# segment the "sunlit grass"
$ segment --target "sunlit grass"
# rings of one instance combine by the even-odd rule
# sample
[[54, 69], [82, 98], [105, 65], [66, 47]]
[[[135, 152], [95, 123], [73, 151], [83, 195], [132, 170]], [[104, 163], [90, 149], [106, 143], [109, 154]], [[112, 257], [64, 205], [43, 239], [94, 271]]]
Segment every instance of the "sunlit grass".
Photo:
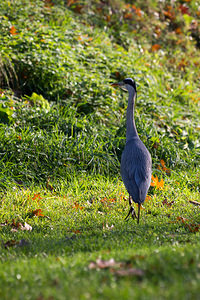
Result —
[[[139, 225], [131, 219], [127, 222], [123, 221], [128, 209], [128, 196], [120, 179], [111, 180], [101, 177], [93, 177], [79, 174], [79, 177], [72, 177], [70, 181], [51, 185], [54, 190], [33, 186], [27, 189], [16, 188], [8, 191], [1, 199], [1, 237], [2, 241], [1, 258], [2, 267], [0, 272], [2, 280], [1, 287], [1, 292], [4, 299], [17, 299], [22, 295], [27, 298], [54, 296], [56, 300], [66, 298], [75, 299], [87, 294], [95, 299], [107, 295], [113, 299], [117, 296], [117, 291], [130, 295], [136, 293], [135, 299], [139, 299], [145, 295], [152, 300], [156, 292], [159, 299], [176, 295], [176, 289], [197, 297], [199, 290], [198, 286], [199, 258], [199, 230], [192, 232], [186, 224], [199, 225], [199, 207], [189, 203], [189, 199], [198, 201], [198, 193], [187, 188], [185, 182], [181, 182], [174, 187], [174, 181], [165, 179], [165, 185], [162, 190], [152, 186], [151, 195], [144, 204], [141, 213], [141, 221]], [[119, 277], [109, 269], [99, 269], [90, 270], [88, 267], [91, 261], [95, 261], [99, 257], [106, 260], [113, 258], [116, 262], [128, 264], [126, 268], [134, 267], [144, 272], [141, 278], [134, 276]], [[32, 227], [32, 231], [22, 230], [16, 223], [28, 224]], [[42, 216], [30, 214], [37, 209], [42, 211]], [[185, 284], [183, 289], [182, 282], [193, 281], [190, 285]], [[166, 288], [173, 283], [174, 288]]]
[[[49, 299], [198, 299], [200, 291], [199, 278], [200, 271], [199, 244], [200, 233], [199, 176], [200, 153], [199, 148], [199, 28], [198, 23], [199, 9], [196, 1], [177, 1], [169, 5], [165, 2], [145, 1], [135, 1], [133, 5], [122, 1], [34, 1], [24, 0], [4, 1], [0, 2], [0, 46], [1, 50], [0, 63], [0, 236], [0, 299]], [[110, 83], [121, 80], [126, 77], [133, 77], [136, 81], [138, 92], [135, 111], [135, 120], [139, 135], [151, 153], [153, 162], [152, 183], [145, 202], [142, 207], [140, 224], [133, 220], [123, 221], [129, 210], [128, 196], [119, 174], [121, 154], [125, 144], [125, 120], [128, 95], [111, 87]], [[115, 261], [114, 266], [105, 268], [96, 267], [97, 261]], [[95, 267], [90, 269], [91, 261]]]

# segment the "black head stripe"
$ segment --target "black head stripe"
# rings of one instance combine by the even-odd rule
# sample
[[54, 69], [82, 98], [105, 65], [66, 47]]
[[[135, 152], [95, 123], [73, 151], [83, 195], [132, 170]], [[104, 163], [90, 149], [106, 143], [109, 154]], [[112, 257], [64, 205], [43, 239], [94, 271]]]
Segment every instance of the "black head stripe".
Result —
[[126, 78], [126, 80], [125, 78], [123, 82], [126, 84], [128, 84], [132, 86], [135, 90], [136, 92], [137, 90], [136, 89], [136, 85], [135, 81], [131, 78]]

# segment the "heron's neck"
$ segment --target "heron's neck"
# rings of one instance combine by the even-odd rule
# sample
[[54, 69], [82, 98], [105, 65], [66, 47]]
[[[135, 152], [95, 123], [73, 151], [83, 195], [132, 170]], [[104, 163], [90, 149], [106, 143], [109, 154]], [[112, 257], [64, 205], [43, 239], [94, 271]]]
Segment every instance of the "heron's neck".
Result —
[[132, 87], [130, 91], [129, 89], [129, 95], [128, 102], [127, 113], [126, 118], [127, 116], [126, 123], [126, 141], [127, 141], [135, 137], [138, 137], [137, 129], [136, 129], [134, 117], [134, 106], [135, 102], [136, 94], [135, 90]]

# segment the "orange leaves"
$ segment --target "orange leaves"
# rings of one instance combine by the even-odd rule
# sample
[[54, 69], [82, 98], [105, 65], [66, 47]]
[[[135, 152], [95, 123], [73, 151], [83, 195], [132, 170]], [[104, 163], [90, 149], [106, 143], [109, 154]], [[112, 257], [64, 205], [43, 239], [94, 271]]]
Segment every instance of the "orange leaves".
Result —
[[42, 199], [40, 195], [40, 193], [36, 194], [34, 194], [33, 198], [32, 196], [32, 200], [36, 200], [37, 202]]
[[105, 197], [99, 201], [104, 204], [108, 204], [111, 203], [116, 202], [116, 198], [111, 198], [109, 199]]
[[189, 220], [183, 217], [179, 216], [178, 218], [177, 216], [177, 221], [179, 221], [184, 224], [185, 227], [188, 228], [189, 232], [193, 233], [198, 232], [200, 228], [200, 224], [188, 223], [187, 223]]
[[156, 37], [159, 38], [161, 34], [161, 30], [160, 27], [156, 26], [155, 31]]
[[156, 187], [158, 189], [162, 189], [164, 186], [164, 181], [165, 180], [161, 179], [160, 183], [157, 176], [157, 174], [155, 178], [152, 174], [152, 179], [151, 186]]
[[77, 38], [77, 40], [81, 42], [81, 44], [83, 44], [87, 45], [89, 41], [90, 42], [94, 39], [92, 37], [88, 37], [88, 34], [84, 34], [86, 35], [79, 35]]
[[169, 175], [171, 171], [169, 170], [171, 169], [167, 168], [163, 159], [161, 159], [160, 162], [161, 165], [158, 166], [158, 169], [163, 171], [167, 173], [165, 174], [168, 174]]
[[172, 6], [167, 6], [166, 10], [162, 12], [164, 13], [162, 14], [164, 14], [166, 18], [170, 19], [171, 21], [175, 20], [175, 13]]
[[17, 35], [17, 32], [15, 27], [13, 26], [11, 26], [10, 30], [10, 34], [13, 35]]
[[[28, 214], [30, 218], [35, 217], [44, 217], [44, 215], [42, 209], [39, 208], [35, 209], [29, 212], [31, 213]], [[40, 205], [40, 200], [42, 200], [41, 194], [39, 193], [35, 193], [31, 199], [32, 201], [36, 201], [38, 205], [39, 203]]]
[[79, 4], [77, 0], [67, 0], [67, 6], [70, 7], [71, 7], [71, 9], [77, 13], [81, 14], [82, 12], [82, 10], [84, 6], [80, 4]]
[[147, 195], [145, 201], [147, 201], [151, 200], [151, 196], [149, 195]]
[[131, 20], [133, 18], [133, 14], [131, 13], [126, 13], [124, 16], [125, 19]]
[[75, 205], [71, 207], [77, 210], [79, 209], [80, 210], [84, 209], [84, 207], [79, 205], [76, 201], [74, 204]]
[[189, 11], [189, 7], [187, 6], [185, 5], [187, 4], [183, 4], [179, 6], [179, 9], [183, 15], [184, 14], [190, 15]]
[[124, 19], [131, 20], [133, 19], [134, 15], [135, 15], [140, 18], [142, 17], [143, 13], [143, 11], [139, 8], [138, 8], [134, 5], [127, 4], [125, 5], [126, 13], [124, 15]]
[[77, 234], [81, 234], [81, 231], [79, 230], [72, 230], [73, 233]]
[[153, 44], [155, 45], [152, 45], [151, 50], [153, 52], [155, 52], [159, 50], [160, 48], [161, 50], [161, 45], [157, 44]]
[[184, 71], [185, 71], [185, 69], [188, 64], [188, 63], [184, 57], [183, 60], [182, 58], [178, 65], [178, 69]]
[[33, 210], [31, 213], [32, 218], [34, 216], [44, 217], [44, 214], [43, 214], [41, 209], [35, 209], [37, 210]]
[[182, 34], [181, 28], [179, 27], [175, 29], [175, 33], [179, 35]]
[[135, 4], [134, 6], [133, 4], [132, 7], [136, 15], [140, 17], [142, 16], [142, 12], [140, 8], [136, 8]]

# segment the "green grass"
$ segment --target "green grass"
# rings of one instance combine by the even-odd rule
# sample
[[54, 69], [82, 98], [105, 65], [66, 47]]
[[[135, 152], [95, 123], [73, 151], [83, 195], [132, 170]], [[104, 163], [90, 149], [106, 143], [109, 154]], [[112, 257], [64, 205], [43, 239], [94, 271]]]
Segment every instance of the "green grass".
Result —
[[[9, 190], [3, 197], [1, 214], [3, 220], [11, 224], [13, 219], [24, 224], [25, 220], [32, 227], [32, 231], [23, 231], [19, 229], [15, 232], [11, 232], [13, 226], [9, 225], [1, 226], [1, 238], [4, 243], [10, 240], [20, 242], [23, 238], [27, 244], [20, 246], [20, 244], [5, 248], [2, 243], [1, 256], [1, 299], [36, 299], [40, 297], [46, 299], [85, 299], [89, 298], [98, 299], [128, 299], [132, 297], [136, 299], [156, 299], [167, 299], [171, 297], [179, 299], [198, 299], [200, 263], [199, 252], [199, 232], [191, 232], [187, 224], [199, 225], [199, 208], [189, 203], [189, 200], [198, 201], [198, 193], [188, 189], [183, 182], [175, 187], [172, 180], [168, 180], [163, 190], [152, 189], [152, 200], [146, 202], [142, 211], [141, 224], [137, 225], [136, 221], [130, 220], [126, 223], [124, 219], [128, 210], [128, 203], [122, 198], [127, 195], [120, 179], [110, 180], [102, 177], [94, 178], [84, 175], [72, 179], [68, 183], [63, 182], [55, 186], [57, 190], [52, 192], [37, 186], [26, 189]], [[125, 263], [125, 268], [133, 267], [145, 271], [141, 277], [133, 276], [127, 276], [121, 277], [115, 274], [112, 268], [89, 270], [89, 264], [98, 258], [106, 260], [113, 258], [117, 262]], [[30, 211], [41, 208], [44, 217], [30, 217]], [[171, 207], [162, 203], [166, 199], [175, 201]], [[184, 222], [177, 217], [187, 218]], [[75, 201], [79, 206], [75, 208]]]
[[[199, 118], [199, 77], [199, 10], [197, 1], [169, 1], [134, 1], [134, 5], [127, 1], [77, 1], [3, 0], [0, 4], [0, 168], [0, 299], [130, 299], [199, 299], [200, 261], [199, 253], [200, 221], [199, 206], [192, 203], [199, 200], [200, 183], [199, 170], [200, 163]], [[160, 183], [164, 182], [163, 188], [151, 187], [148, 194], [149, 200], [145, 201], [140, 224], [133, 220], [123, 221], [128, 211], [128, 196], [119, 174], [121, 154], [125, 144], [125, 119], [128, 95], [111, 87], [110, 83], [126, 77], [132, 77], [136, 80], [138, 92], [135, 117], [139, 135], [151, 153], [153, 162], [153, 177], [157, 176]], [[114, 259], [116, 263], [108, 268], [89, 268], [91, 262], [97, 262], [98, 258], [104, 260]], [[131, 269], [138, 269], [141, 275], [131, 274]], [[120, 271], [125, 272], [124, 276], [119, 275]], [[33, 229], [28, 231], [28, 224]]]

